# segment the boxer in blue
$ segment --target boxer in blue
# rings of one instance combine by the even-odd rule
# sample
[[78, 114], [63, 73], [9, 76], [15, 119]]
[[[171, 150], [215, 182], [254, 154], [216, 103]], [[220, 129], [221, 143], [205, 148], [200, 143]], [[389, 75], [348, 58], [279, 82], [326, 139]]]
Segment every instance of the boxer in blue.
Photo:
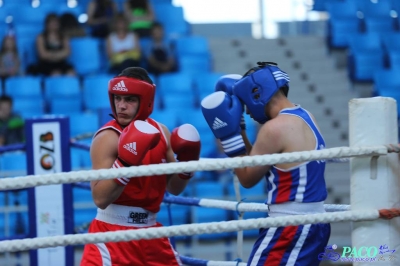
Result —
[[[236, 75], [229, 75], [221, 77], [216, 86], [216, 91], [205, 98], [201, 102], [203, 114], [215, 137], [219, 139], [226, 154], [231, 157], [250, 155], [258, 155], [315, 150], [319, 150], [325, 148], [325, 143], [312, 114], [298, 105], [292, 103], [287, 97], [289, 89], [289, 76], [274, 63], [268, 62], [259, 62], [257, 67], [250, 69], [243, 77]], [[325, 212], [323, 204], [327, 196], [326, 184], [324, 179], [325, 161], [315, 161], [237, 168], [235, 172], [241, 184], [246, 188], [251, 188], [263, 179], [267, 182], [268, 194], [266, 202], [269, 206], [269, 217], [318, 213]], [[324, 251], [330, 236], [330, 224], [308, 224], [306, 225], [260, 229], [260, 234], [254, 245], [247, 265], [271, 265], [298, 265], [302, 266], [319, 265], [318, 254]], [[244, 110], [256, 121], [261, 125], [254, 145], [250, 144], [246, 136], [245, 127], [241, 121]]]

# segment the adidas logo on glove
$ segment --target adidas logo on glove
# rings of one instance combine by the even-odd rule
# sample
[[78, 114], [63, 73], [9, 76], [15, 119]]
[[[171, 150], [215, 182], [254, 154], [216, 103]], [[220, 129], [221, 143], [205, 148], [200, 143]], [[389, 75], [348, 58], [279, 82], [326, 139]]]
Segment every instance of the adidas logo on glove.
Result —
[[124, 82], [125, 81], [121, 81], [117, 83], [112, 89], [112, 90], [121, 91], [125, 91], [127, 92], [128, 90], [125, 85]]
[[136, 146], [136, 142], [131, 142], [133, 143], [128, 143], [123, 146], [124, 148], [135, 155], [137, 155]]
[[225, 121], [224, 123], [223, 121], [216, 117], [214, 121], [212, 126], [213, 130], [219, 129], [227, 126], [228, 125]]

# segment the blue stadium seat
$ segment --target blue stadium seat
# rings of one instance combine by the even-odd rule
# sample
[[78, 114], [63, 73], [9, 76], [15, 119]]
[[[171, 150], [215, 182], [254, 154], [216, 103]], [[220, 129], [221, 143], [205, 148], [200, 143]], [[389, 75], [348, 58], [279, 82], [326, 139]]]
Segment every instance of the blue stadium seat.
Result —
[[[0, 238], [4, 238], [5, 236], [5, 217], [4, 213], [0, 213]], [[3, 194], [5, 193], [0, 193]]]
[[44, 114], [45, 103], [43, 99], [27, 98], [14, 98], [13, 101], [13, 110], [24, 118], [30, 118], [34, 117], [41, 116]]
[[368, 81], [372, 81], [374, 71], [378, 69], [383, 68], [384, 64], [384, 54], [383, 49], [381, 45], [381, 40], [379, 34], [370, 33], [365, 34], [355, 34], [350, 37], [349, 43], [348, 64], [348, 68], [349, 76], [352, 81], [362, 81], [360, 82]]
[[[173, 205], [170, 205], [172, 224], [173, 225], [187, 224], [190, 223], [190, 212], [191, 214], [190, 206], [175, 204], [171, 204]], [[168, 209], [166, 204], [162, 204], [160, 210], [157, 214], [157, 221], [166, 226], [172, 225], [171, 224], [169, 218]]]
[[399, 118], [400, 116], [400, 91], [398, 87], [394, 88], [396, 89], [385, 88], [380, 90], [380, 96], [386, 97], [390, 97], [396, 100], [397, 102], [397, 113]]
[[47, 77], [44, 81], [44, 85], [45, 97], [47, 101], [57, 98], [64, 97], [79, 97], [81, 96], [79, 80], [77, 77], [61, 76], [56, 77]]
[[70, 40], [71, 50], [71, 54], [69, 58], [70, 61], [73, 65], [76, 71], [80, 75], [84, 75], [95, 74], [100, 71], [101, 63], [100, 53], [99, 46], [99, 42], [97, 39], [89, 37], [82, 37], [80, 38], [74, 38]]
[[327, 23], [328, 23], [328, 43], [331, 48], [344, 48], [348, 46], [348, 37], [359, 31], [360, 23], [359, 18], [358, 20], [357, 15], [358, 8], [356, 4], [351, 2], [345, 2], [334, 1], [327, 3], [326, 8], [328, 12], [330, 17]]
[[99, 117], [97, 113], [88, 113], [84, 113], [71, 114], [70, 117], [70, 133], [72, 137], [73, 137], [80, 134], [90, 133], [94, 133], [99, 129], [100, 125], [99, 121]]
[[28, 24], [25, 23], [21, 24], [16, 24], [14, 27], [17, 40], [21, 38], [28, 38], [35, 40], [38, 35], [42, 33], [43, 29], [43, 26], [33, 25], [35, 24]]
[[375, 96], [378, 96], [383, 94], [388, 91], [394, 91], [399, 90], [400, 86], [400, 76], [398, 75], [399, 71], [399, 69], [381, 69], [379, 70], [375, 71], [373, 80], [374, 82], [374, 92]]
[[27, 67], [33, 64], [36, 64], [38, 59], [36, 49], [34, 36], [28, 35], [27, 36], [21, 37], [17, 37], [17, 47], [21, 62], [21, 69], [24, 73], [26, 71]]
[[15, 24], [23, 24], [21, 23], [27, 24], [44, 25], [45, 18], [48, 14], [48, 10], [45, 8], [37, 7], [39, 8], [33, 8], [32, 6], [26, 5], [21, 5], [18, 7], [18, 11], [13, 14]]
[[54, 98], [50, 100], [50, 113], [53, 114], [61, 114], [65, 115], [78, 114], [82, 113], [82, 101], [80, 97], [76, 96], [74, 97]]
[[2, 171], [6, 172], [11, 171], [26, 172], [27, 164], [27, 162], [26, 153], [22, 152], [7, 152], [9, 153], [5, 153], [1, 154], [0, 159], [0, 164], [2, 168]]
[[59, 3], [58, 5], [58, 9], [55, 10], [57, 14], [61, 15], [67, 13], [73, 14], [74, 16], [78, 18], [80, 15], [86, 13], [87, 8], [82, 8], [82, 7], [78, 5], [74, 7], [69, 7], [66, 2], [65, 4], [60, 5]]
[[219, 199], [223, 198], [225, 194], [224, 191], [224, 187], [222, 183], [213, 181], [202, 181], [195, 184], [194, 189], [194, 196], [198, 198], [204, 198]]
[[400, 68], [400, 51], [396, 51], [398, 50], [394, 51], [389, 51], [388, 54], [389, 60], [389, 64], [392, 69], [396, 69], [399, 70]]
[[177, 115], [178, 123], [181, 124], [185, 123], [189, 123], [195, 126], [198, 130], [199, 131], [203, 131], [207, 130], [211, 132], [207, 123], [203, 115], [200, 107], [199, 107], [195, 109], [189, 109], [185, 112], [179, 112]]
[[166, 73], [168, 74], [163, 74], [159, 76], [158, 84], [158, 89], [157, 93], [161, 93], [161, 95], [164, 95], [168, 93], [173, 94], [183, 93], [185, 95], [193, 95], [194, 92], [193, 87], [193, 82], [191, 76], [185, 73]]
[[29, 224], [28, 213], [29, 212], [26, 211], [22, 212], [12, 212], [8, 214], [10, 214], [9, 221], [9, 225], [10, 235], [23, 235], [28, 234], [29, 230]]
[[197, 36], [185, 36], [187, 37], [182, 37], [177, 39], [175, 42], [175, 49], [178, 56], [183, 55], [194, 55], [209, 56], [210, 52], [209, 48], [208, 41], [205, 37]]
[[[241, 199], [246, 199], [247, 202], [264, 202], [267, 196], [266, 185], [265, 180], [261, 180], [254, 186], [250, 188], [244, 188], [244, 187], [240, 185], [240, 195]], [[236, 198], [235, 191], [233, 186], [228, 186], [229, 196], [231, 198], [236, 200]]]
[[185, 21], [184, 16], [183, 7], [174, 6], [170, 4], [158, 4], [154, 6], [155, 16], [159, 22], [161, 22], [164, 26], [164, 30], [168, 38], [184, 36], [190, 33], [189, 24]]
[[210, 72], [212, 70], [211, 61], [209, 57], [208, 56], [194, 55], [182, 55], [178, 57], [178, 65], [180, 72], [181, 72], [193, 75], [193, 74], [200, 75], [204, 73]]
[[82, 153], [81, 149], [76, 148], [72, 147], [70, 150], [70, 154], [71, 168], [72, 171], [76, 171], [81, 169], [82, 168], [81, 151]]
[[400, 33], [392, 33], [390, 34], [384, 34], [381, 36], [383, 47], [386, 51], [400, 51]]
[[[195, 100], [194, 95], [190, 94], [184, 94], [186, 95], [178, 94], [171, 94], [167, 93], [163, 96], [163, 100], [164, 108], [167, 109], [174, 109], [178, 111], [179, 114], [179, 110], [186, 112], [185, 110], [188, 109], [195, 109]], [[188, 113], [191, 110], [187, 110]]]
[[365, 18], [365, 22], [366, 32], [371, 32], [380, 33], [383, 35], [389, 34], [395, 32], [395, 27], [393, 19], [390, 17], [378, 17], [380, 18], [372, 17], [367, 17], [369, 18]]
[[34, 98], [43, 98], [42, 93], [41, 83], [41, 79], [37, 77], [29, 76], [20, 77], [16, 76], [17, 77], [12, 77], [8, 78], [5, 82], [5, 94], [8, 95], [13, 98], [16, 97], [21, 98], [19, 97]]
[[80, 202], [81, 203], [93, 203], [93, 199], [92, 197], [91, 190], [81, 188], [77, 187], [73, 187], [72, 191], [73, 193], [73, 202], [76, 203]]
[[153, 112], [150, 116], [150, 118], [152, 118], [161, 123], [165, 125], [170, 131], [172, 130], [180, 124], [178, 124], [177, 113], [175, 109], [165, 109], [163, 110], [153, 110]]
[[[92, 168], [92, 164], [90, 154], [91, 153], [87, 150], [81, 150], [80, 153], [81, 153], [82, 167], [85, 169], [90, 169]], [[92, 139], [87, 139], [79, 141], [90, 146], [92, 141]]]
[[199, 102], [208, 95], [214, 92], [215, 90], [215, 86], [218, 79], [225, 74], [213, 72], [204, 72], [206, 73], [202, 73], [199, 75], [195, 75], [193, 76], [194, 86], [199, 99]]
[[93, 76], [86, 77], [83, 81], [83, 100], [85, 109], [94, 111], [103, 108], [109, 108], [110, 103], [108, 93], [108, 81], [114, 76], [104, 75], [97, 75]]
[[[12, 16], [16, 13], [18, 9], [18, 5], [10, 5], [11, 1], [8, 1], [4, 2], [3, 0], [3, 6], [0, 7], [0, 21], [1, 23], [5, 23], [6, 21], [6, 17], [11, 16]], [[5, 4], [8, 3], [8, 5]]]
[[24, 189], [22, 190], [16, 190], [10, 191], [8, 192], [9, 200], [9, 204], [11, 205], [15, 205], [17, 202], [18, 200], [20, 206], [21, 205], [28, 205], [28, 190]]
[[359, 5], [360, 11], [362, 11], [365, 18], [375, 17], [376, 18], [381, 18], [390, 17], [390, 13], [392, 9], [392, 5], [391, 0], [380, 0], [378, 1], [362, 1], [362, 4]]
[[326, 11], [326, 3], [327, 3], [331, 0], [315, 0], [313, 1], [312, 10], [315, 11]]

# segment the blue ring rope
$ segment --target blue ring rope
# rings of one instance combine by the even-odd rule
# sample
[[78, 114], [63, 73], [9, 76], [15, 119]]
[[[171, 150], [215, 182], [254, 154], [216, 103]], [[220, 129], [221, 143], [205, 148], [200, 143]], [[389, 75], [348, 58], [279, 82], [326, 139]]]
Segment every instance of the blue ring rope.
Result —
[[13, 144], [7, 145], [0, 147], [0, 154], [2, 153], [16, 151], [21, 150], [25, 150], [26, 148], [26, 144], [22, 143], [17, 143], [19, 144]]

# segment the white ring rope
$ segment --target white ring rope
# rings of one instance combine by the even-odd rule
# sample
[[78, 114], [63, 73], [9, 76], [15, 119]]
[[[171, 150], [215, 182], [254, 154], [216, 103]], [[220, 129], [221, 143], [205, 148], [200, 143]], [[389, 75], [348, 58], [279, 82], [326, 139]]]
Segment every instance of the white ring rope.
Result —
[[174, 163], [158, 164], [136, 166], [113, 169], [107, 169], [95, 170], [39, 175], [24, 176], [0, 179], [0, 190], [19, 189], [44, 185], [70, 183], [118, 178], [123, 177], [136, 177], [199, 171], [221, 170], [246, 167], [246, 166], [271, 165], [282, 163], [302, 162], [335, 158], [376, 156], [381, 155], [387, 155], [390, 149], [384, 145], [378, 146], [348, 147], [340, 147], [320, 150], [275, 154], [216, 159]]
[[[268, 205], [263, 203], [247, 202], [239, 201], [241, 202], [234, 201], [222, 200], [208, 199], [202, 198], [199, 202], [199, 207], [217, 208], [234, 211], [243, 212], [268, 212], [269, 210]], [[351, 210], [350, 205], [328, 204], [324, 204], [325, 211], [329, 212], [346, 211]], [[184, 204], [182, 203], [174, 203], [177, 204]], [[172, 198], [174, 196], [168, 196]]]
[[140, 229], [116, 231], [112, 232], [69, 235], [62, 235], [29, 239], [15, 240], [0, 241], [0, 252], [10, 252], [51, 247], [65, 246], [70, 245], [81, 245], [89, 243], [99, 243], [116, 242], [145, 239], [149, 239], [178, 236], [230, 232], [263, 228], [290, 226], [294, 226], [308, 224], [327, 223], [349, 221], [362, 221], [379, 219], [380, 215], [378, 210], [359, 210], [355, 211], [349, 211], [329, 213], [321, 213], [305, 215], [295, 215], [270, 218], [272, 217], [221, 222], [189, 224], [164, 227], [156, 227]]

